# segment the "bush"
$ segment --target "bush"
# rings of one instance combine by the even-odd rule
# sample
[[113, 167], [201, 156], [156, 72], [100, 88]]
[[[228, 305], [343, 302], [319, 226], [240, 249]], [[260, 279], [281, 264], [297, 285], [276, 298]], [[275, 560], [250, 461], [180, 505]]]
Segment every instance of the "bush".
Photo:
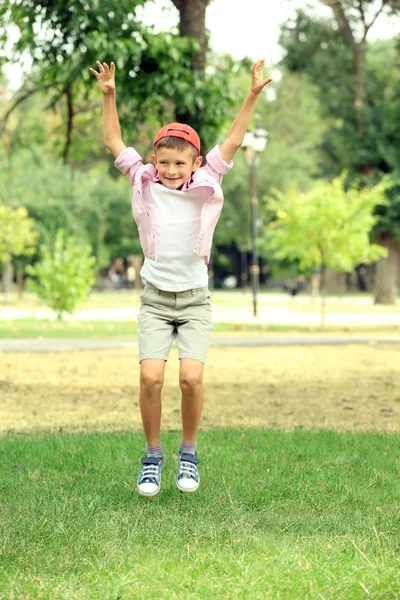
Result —
[[75, 236], [65, 238], [64, 230], [60, 229], [52, 246], [42, 245], [40, 249], [41, 253], [41, 261], [32, 266], [27, 267], [27, 273], [38, 280], [30, 280], [29, 287], [57, 313], [58, 320], [62, 318], [63, 312], [73, 313], [77, 305], [87, 297], [95, 281], [96, 261], [91, 254], [92, 250], [89, 245], [84, 246]]

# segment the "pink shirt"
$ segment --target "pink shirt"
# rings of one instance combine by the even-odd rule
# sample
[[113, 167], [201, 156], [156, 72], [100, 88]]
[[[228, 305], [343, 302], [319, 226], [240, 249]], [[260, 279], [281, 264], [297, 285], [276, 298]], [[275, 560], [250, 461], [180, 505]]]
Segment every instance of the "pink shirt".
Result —
[[[200, 256], [204, 256], [206, 264], [208, 264], [210, 255], [214, 230], [220, 216], [223, 204], [223, 195], [221, 187], [222, 178], [233, 166], [233, 160], [228, 164], [223, 160], [219, 146], [215, 146], [206, 156], [206, 166], [197, 169], [189, 181], [184, 184], [181, 191], [192, 190], [198, 187], [207, 188], [209, 195], [201, 210], [200, 231], [193, 251]], [[157, 261], [157, 250], [154, 232], [146, 201], [150, 186], [146, 185], [148, 181], [159, 182], [157, 170], [153, 164], [143, 165], [142, 158], [134, 148], [128, 147], [123, 150], [116, 159], [114, 164], [129, 180], [132, 186], [132, 211], [137, 224], [142, 248], [145, 256]], [[204, 193], [199, 195], [204, 199]]]

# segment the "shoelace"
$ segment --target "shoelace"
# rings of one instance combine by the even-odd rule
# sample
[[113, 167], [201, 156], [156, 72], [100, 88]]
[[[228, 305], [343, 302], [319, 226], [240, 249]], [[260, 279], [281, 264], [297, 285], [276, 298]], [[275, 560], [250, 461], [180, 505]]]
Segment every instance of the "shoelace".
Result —
[[157, 478], [159, 470], [159, 466], [157, 465], [144, 465], [142, 469], [141, 480], [142, 481], [145, 479]]
[[182, 475], [186, 477], [196, 479], [197, 473], [197, 467], [193, 463], [184, 461], [181, 461], [180, 466], [180, 471], [179, 475], [181, 476]]

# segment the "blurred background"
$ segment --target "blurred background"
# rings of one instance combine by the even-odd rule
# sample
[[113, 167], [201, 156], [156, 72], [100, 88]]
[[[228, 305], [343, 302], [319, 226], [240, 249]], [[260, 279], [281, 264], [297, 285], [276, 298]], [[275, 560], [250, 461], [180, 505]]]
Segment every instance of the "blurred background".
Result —
[[[213, 289], [253, 291], [253, 301], [258, 291], [280, 290], [292, 296], [303, 294], [364, 294], [375, 304], [396, 305], [400, 281], [400, 0], [340, 0], [280, 1], [249, 0], [234, 3], [223, 0], [121, 0], [117, 2], [52, 0], [0, 1], [0, 262], [3, 305], [21, 302], [28, 291], [60, 312], [71, 312], [91, 291], [139, 290], [142, 255], [137, 229], [131, 211], [130, 186], [117, 170], [103, 143], [101, 94], [89, 68], [98, 60], [116, 63], [117, 97], [123, 140], [151, 161], [153, 136], [164, 123], [176, 120], [189, 123], [197, 129], [203, 141], [203, 154], [223, 140], [249, 88], [251, 63], [262, 56], [266, 58], [266, 73], [275, 79], [259, 100], [248, 143], [235, 157], [235, 167], [223, 180], [225, 205], [215, 233], [209, 273]], [[261, 136], [262, 146], [252, 145]]]

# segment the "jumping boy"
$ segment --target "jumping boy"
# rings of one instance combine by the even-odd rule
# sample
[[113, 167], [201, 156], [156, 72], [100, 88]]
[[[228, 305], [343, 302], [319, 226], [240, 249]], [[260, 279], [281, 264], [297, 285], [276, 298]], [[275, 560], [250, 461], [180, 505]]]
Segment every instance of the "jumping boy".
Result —
[[96, 77], [103, 95], [104, 142], [116, 160], [114, 164], [129, 180], [132, 186], [132, 207], [145, 259], [140, 274], [145, 283], [138, 318], [138, 337], [140, 372], [140, 408], [146, 442], [146, 456], [142, 460], [142, 468], [137, 482], [138, 492], [145, 496], [155, 496], [160, 489], [164, 456], [160, 437], [161, 415], [161, 391], [163, 386], [165, 366], [174, 337], [176, 337], [180, 362], [179, 382], [181, 391], [182, 440], [180, 444], [176, 485], [183, 492], [194, 492], [200, 484], [196, 442], [204, 400], [203, 383], [203, 371], [212, 329], [211, 306], [207, 267], [209, 261], [214, 230], [222, 210], [223, 198], [221, 187], [222, 178], [233, 166], [232, 159], [242, 143], [261, 91], [272, 79], [263, 79], [264, 59], [253, 65], [251, 89], [223, 144], [212, 149], [206, 156], [206, 166], [202, 167], [200, 139], [195, 130], [188, 125], [177, 123], [166, 125], [157, 133], [154, 142], [153, 164], [143, 165], [141, 156], [131, 147], [126, 147], [122, 140], [116, 105], [115, 65], [95, 61], [99, 70], [89, 69]]

